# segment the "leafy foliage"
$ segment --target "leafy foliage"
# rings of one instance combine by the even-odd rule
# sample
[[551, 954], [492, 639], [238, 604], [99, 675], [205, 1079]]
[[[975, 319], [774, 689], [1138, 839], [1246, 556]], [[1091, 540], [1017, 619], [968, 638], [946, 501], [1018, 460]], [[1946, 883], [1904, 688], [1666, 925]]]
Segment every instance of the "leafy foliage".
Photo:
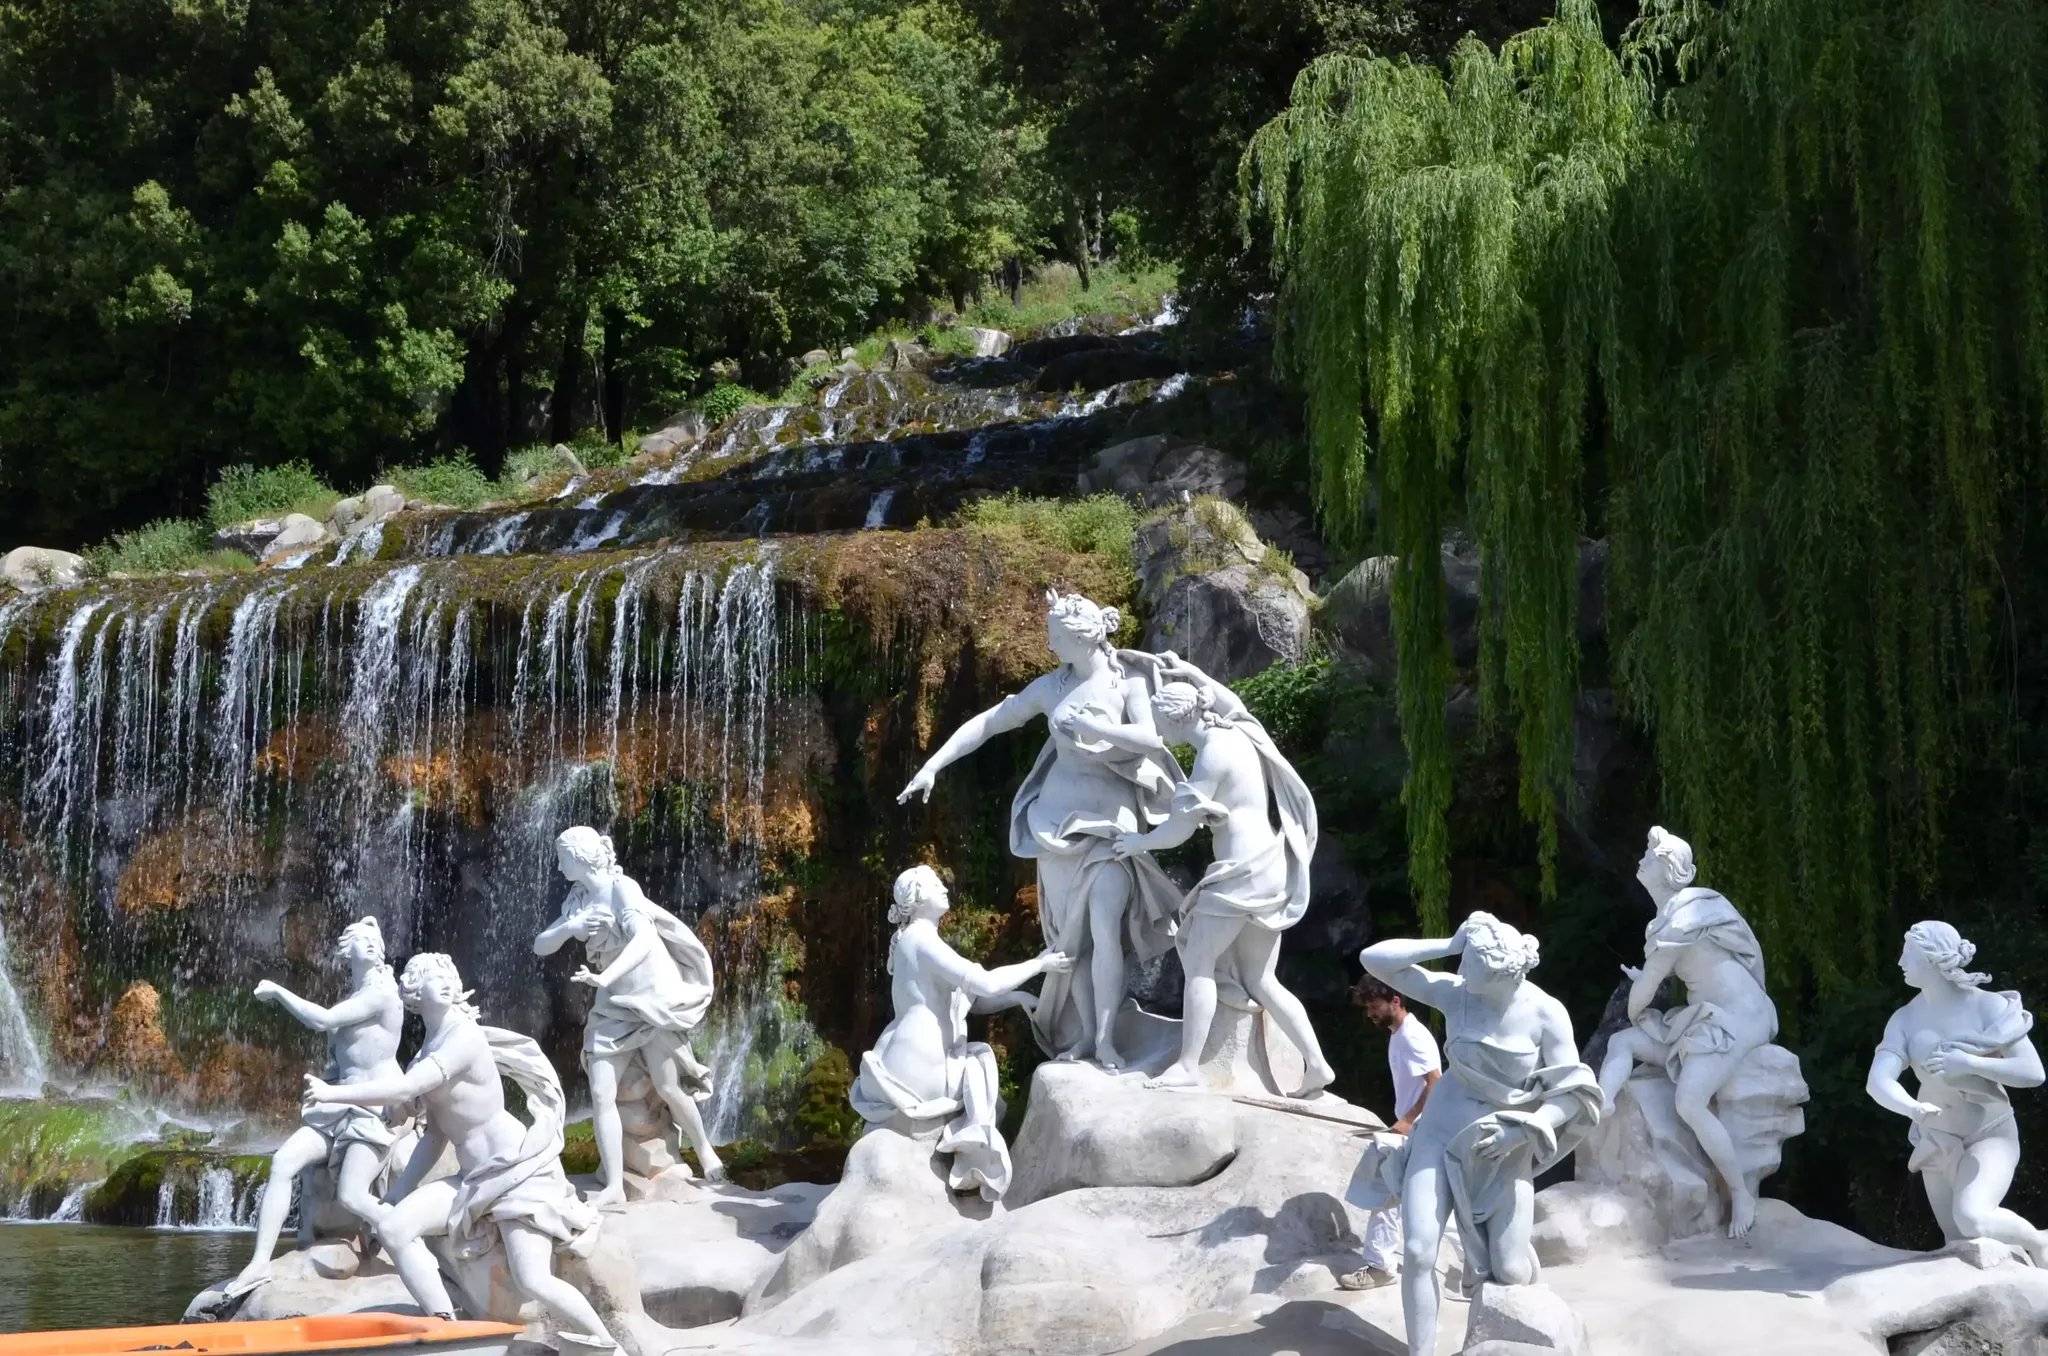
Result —
[[472, 508], [495, 497], [499, 491], [497, 484], [483, 474], [465, 452], [450, 457], [438, 459], [419, 466], [395, 468], [388, 473], [392, 485], [410, 498], [457, 508]]
[[247, 569], [254, 564], [247, 557], [231, 551], [214, 552], [206, 527], [197, 521], [185, 519], [161, 519], [129, 532], [116, 534], [110, 542], [93, 549], [86, 557], [95, 573], [160, 573], [204, 568], [225, 569]]
[[1613, 547], [1609, 631], [1621, 692], [1655, 735], [1667, 801], [1714, 875], [1756, 921], [1766, 947], [1827, 988], [1870, 972], [1893, 898], [1931, 887], [1940, 814], [1966, 733], [1960, 694], [1983, 692], [1998, 592], [2018, 576], [2027, 510], [2010, 490], [2037, 469], [2048, 390], [2048, 261], [2040, 202], [2048, 12], [1999, 0], [1735, 0], [1723, 6], [1656, 0], [1615, 51], [1587, 0], [1564, 0], [1557, 21], [1491, 50], [1460, 46], [1449, 74], [1392, 60], [1327, 57], [1301, 74], [1290, 109], [1258, 135], [1242, 167], [1246, 207], [1266, 214], [1288, 275], [1289, 356], [1308, 379], [1316, 489], [1327, 523], [1355, 541], [1377, 530], [1401, 557], [1394, 604], [1413, 872], [1426, 919], [1444, 922], [1445, 687], [1449, 674], [1437, 540], [1462, 517], [1482, 546], [1485, 694], [1511, 717], [1521, 755], [1522, 808], [1554, 835], [1552, 805], [1567, 791], [1575, 667], [1573, 553], [1581, 530], [1605, 528]]
[[1128, 562], [1133, 558], [1138, 512], [1119, 495], [1104, 492], [1073, 501], [1033, 498], [1014, 492], [983, 499], [966, 506], [958, 516], [962, 525], [1014, 529], [1033, 539], [1064, 550], [1106, 555]]
[[715, 426], [725, 422], [754, 400], [753, 394], [743, 387], [732, 383], [720, 383], [705, 395], [699, 403], [699, 408], [711, 424]]
[[255, 519], [297, 511], [322, 518], [339, 497], [303, 459], [263, 468], [246, 464], [232, 465], [224, 469], [207, 491], [208, 521], [217, 529]]

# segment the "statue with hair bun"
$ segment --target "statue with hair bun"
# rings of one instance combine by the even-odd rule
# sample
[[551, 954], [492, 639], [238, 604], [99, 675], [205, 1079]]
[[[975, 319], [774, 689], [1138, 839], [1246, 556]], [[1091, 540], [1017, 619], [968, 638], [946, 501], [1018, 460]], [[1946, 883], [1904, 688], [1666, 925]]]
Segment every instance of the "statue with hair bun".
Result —
[[[2036, 1088], [2044, 1083], [2044, 1065], [2030, 1038], [2032, 1020], [2017, 992], [1988, 990], [1990, 975], [1970, 970], [1976, 948], [1945, 921], [1923, 921], [1908, 930], [1899, 963], [1905, 981], [1920, 993], [1891, 1016], [1872, 1063], [1865, 1089], [1878, 1104], [1911, 1120], [1909, 1167], [1918, 1172], [1946, 1242], [1986, 1238], [2021, 1251], [2037, 1266], [2048, 1265], [2048, 1235], [2002, 1204], [2020, 1161], [2020, 1144], [2008, 1088]], [[1917, 1095], [1906, 1090], [1900, 1079], [1909, 1067], [1917, 1079]]]
[[[1534, 1178], [1569, 1155], [1600, 1119], [1602, 1098], [1593, 1071], [1581, 1062], [1569, 1015], [1560, 1002], [1526, 979], [1541, 955], [1536, 939], [1484, 912], [1473, 912], [1449, 939], [1387, 940], [1364, 949], [1359, 958], [1369, 974], [1405, 996], [1437, 1008], [1444, 1014], [1446, 1067], [1407, 1136], [1380, 1136], [1367, 1150], [1346, 1198], [1365, 1210], [1401, 1204], [1403, 1237], [1402, 1300], [1410, 1356], [1435, 1356], [1440, 1289], [1436, 1263], [1447, 1219], [1454, 1211], [1465, 1250], [1466, 1294], [1473, 1294], [1475, 1281], [1522, 1287], [1537, 1282], [1538, 1261], [1534, 1243]], [[1455, 974], [1424, 969], [1425, 962], [1456, 957]]]
[[873, 1132], [886, 1129], [915, 1136], [941, 1121], [933, 1152], [951, 1158], [947, 1184], [956, 1193], [976, 1192], [987, 1202], [997, 1201], [1008, 1187], [1012, 1165], [999, 1127], [1002, 1115], [996, 1057], [989, 1044], [967, 1041], [966, 1016], [1017, 1007], [1033, 1009], [1037, 999], [1019, 986], [1040, 975], [1064, 975], [1072, 969], [1072, 960], [1050, 949], [1033, 960], [989, 970], [960, 956], [940, 935], [936, 925], [950, 907], [945, 886], [931, 866], [916, 866], [901, 873], [894, 884], [888, 918], [895, 927], [887, 961], [894, 1015], [872, 1049], [865, 1053], [849, 1099]]
[[[938, 773], [996, 736], [1044, 717], [1049, 736], [1012, 804], [1011, 851], [1036, 865], [1040, 917], [1048, 950], [1076, 958], [1072, 971], [1049, 973], [1031, 1019], [1040, 1047], [1063, 1059], [1088, 1058], [1113, 1071], [1126, 1064], [1115, 1033], [1130, 962], [1150, 960], [1172, 947], [1179, 892], [1158, 872], [1146, 872], [1116, 849], [1125, 834], [1148, 832], [1167, 820], [1182, 770], [1156, 737], [1151, 703], [1154, 656], [1116, 649], [1110, 640], [1121, 624], [1118, 612], [1078, 595], [1047, 591], [1047, 639], [1058, 665], [1017, 693], [963, 723], [923, 765], [898, 800], [928, 799]], [[1113, 732], [1143, 737], [1143, 752], [1108, 736]]]
[[709, 1179], [725, 1173], [697, 1104], [712, 1093], [711, 1071], [695, 1058], [688, 1036], [705, 1019], [715, 988], [709, 951], [685, 923], [647, 898], [636, 882], [619, 868], [610, 838], [584, 825], [565, 830], [557, 838], [557, 865], [571, 886], [558, 919], [535, 938], [535, 953], [549, 956], [570, 940], [580, 940], [599, 971], [580, 966], [571, 979], [597, 991], [585, 1028], [584, 1059], [592, 1099], [594, 1132], [603, 1184], [591, 1201], [599, 1206], [624, 1202], [626, 1157], [619, 1091], [644, 1072], [681, 1133], [689, 1138]]

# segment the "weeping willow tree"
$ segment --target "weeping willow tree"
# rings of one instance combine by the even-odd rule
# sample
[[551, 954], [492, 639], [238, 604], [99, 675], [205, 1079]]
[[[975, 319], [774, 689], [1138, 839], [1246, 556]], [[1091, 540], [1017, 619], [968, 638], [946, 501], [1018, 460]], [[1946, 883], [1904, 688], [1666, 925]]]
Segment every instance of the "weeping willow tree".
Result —
[[1289, 108], [1257, 136], [1240, 168], [1248, 222], [1266, 221], [1286, 272], [1284, 356], [1305, 378], [1318, 509], [1336, 536], [1398, 554], [1393, 590], [1412, 875], [1425, 924], [1447, 923], [1446, 813], [1451, 791], [1443, 705], [1452, 670], [1438, 542], [1449, 527], [1469, 529], [1482, 551], [1482, 704], [1511, 727], [1521, 760], [1521, 807], [1543, 830], [1546, 888], [1554, 865], [1556, 807], [1570, 786], [1578, 535], [1597, 516], [1610, 538], [1609, 635], [1621, 697], [1653, 734], [1669, 811], [1778, 956], [1797, 957], [1823, 989], [1867, 972], [1894, 901], [1932, 889], [1942, 806], [1973, 728], [1963, 712], [1984, 687], [2027, 506], [2019, 488], [2038, 482], [2048, 393], [2048, 263], [2043, 254], [2042, 100], [2048, 84], [2048, 7], [2031, 0], [1650, 0], [1617, 49], [1604, 40], [1589, 0], [1563, 0], [1557, 20], [1492, 50], [1468, 41], [1445, 71], [1377, 58], [1328, 57], [1302, 72]]

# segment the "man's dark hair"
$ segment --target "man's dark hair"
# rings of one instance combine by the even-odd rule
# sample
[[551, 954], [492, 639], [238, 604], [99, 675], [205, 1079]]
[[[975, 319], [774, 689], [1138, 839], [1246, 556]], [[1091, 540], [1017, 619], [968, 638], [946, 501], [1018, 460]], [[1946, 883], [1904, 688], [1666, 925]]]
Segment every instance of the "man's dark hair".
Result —
[[1362, 1007], [1371, 999], [1387, 999], [1406, 1005], [1403, 995], [1371, 974], [1362, 976], [1352, 991], [1354, 1004]]

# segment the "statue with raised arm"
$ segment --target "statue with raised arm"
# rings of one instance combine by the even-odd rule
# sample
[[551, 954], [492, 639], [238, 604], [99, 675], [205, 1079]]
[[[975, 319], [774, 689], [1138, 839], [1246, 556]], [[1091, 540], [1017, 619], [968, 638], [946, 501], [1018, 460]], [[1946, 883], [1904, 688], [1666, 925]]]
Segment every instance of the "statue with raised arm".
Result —
[[[2021, 1250], [2038, 1266], [2048, 1266], [2048, 1234], [2002, 1204], [2020, 1161], [2020, 1144], [2008, 1088], [2036, 1088], [2044, 1083], [2044, 1065], [2030, 1038], [2032, 1020], [2017, 992], [1987, 990], [1990, 975], [1969, 971], [1976, 948], [1946, 922], [1924, 920], [1908, 931], [1899, 964], [1906, 982], [1920, 993], [1891, 1016], [1870, 1068], [1866, 1090], [1879, 1105], [1911, 1120], [1909, 1167], [1919, 1173], [1933, 1212], [1947, 1242], [1985, 1237]], [[1906, 1091], [1900, 1077], [1909, 1067], [1917, 1078], [1917, 1095]]]
[[[334, 1174], [336, 1200], [369, 1226], [384, 1208], [374, 1191], [409, 1118], [395, 1108], [376, 1109], [346, 1104], [306, 1105], [301, 1125], [274, 1154], [258, 1210], [255, 1246], [250, 1262], [221, 1295], [231, 1301], [267, 1280], [276, 1241], [292, 1204], [294, 1183], [309, 1169], [325, 1164]], [[367, 916], [343, 930], [334, 954], [350, 971], [350, 994], [332, 1007], [320, 1006], [266, 979], [255, 987], [254, 998], [278, 1004], [302, 1024], [326, 1035], [329, 1052], [324, 1078], [343, 1087], [393, 1077], [401, 1072], [397, 1061], [404, 1011], [396, 979], [387, 963], [377, 919]], [[302, 1204], [302, 1234], [309, 1239], [310, 1203]]]
[[[1562, 1004], [1525, 978], [1540, 958], [1537, 940], [1483, 912], [1474, 912], [1449, 939], [1389, 940], [1366, 948], [1359, 957], [1367, 972], [1408, 998], [1436, 1007], [1444, 1014], [1446, 1067], [1408, 1137], [1375, 1141], [1359, 1174], [1382, 1193], [1381, 1206], [1400, 1201], [1403, 1224], [1403, 1308], [1410, 1356], [1434, 1356], [1440, 1295], [1436, 1264], [1446, 1221], [1454, 1210], [1465, 1252], [1466, 1294], [1479, 1282], [1527, 1286], [1538, 1279], [1534, 1242], [1534, 1178], [1570, 1153], [1601, 1116], [1601, 1098], [1594, 1072], [1580, 1061], [1569, 1016]], [[1423, 962], [1458, 957], [1456, 974], [1423, 969]]]
[[995, 1054], [988, 1044], [967, 1041], [967, 1014], [1034, 1007], [1037, 1000], [1019, 987], [1037, 976], [1065, 974], [1073, 968], [1070, 958], [1049, 950], [1033, 960], [989, 970], [960, 956], [939, 934], [937, 924], [950, 907], [945, 887], [931, 866], [916, 866], [898, 875], [888, 918], [896, 927], [888, 958], [894, 1018], [862, 1059], [859, 1075], [849, 1093], [853, 1106], [873, 1128], [903, 1117], [913, 1122], [949, 1118], [934, 1151], [953, 1157], [948, 1182], [954, 1192], [978, 1191], [984, 1201], [997, 1201], [1008, 1186], [1012, 1164], [999, 1127], [1002, 1114]]
[[1153, 657], [1116, 651], [1108, 640], [1121, 623], [1115, 608], [1103, 608], [1079, 595], [1048, 592], [1047, 637], [1059, 666], [965, 723], [932, 755], [898, 798], [929, 798], [937, 774], [997, 734], [1018, 729], [1036, 717], [1046, 717], [1050, 736], [1012, 803], [1011, 851], [1036, 863], [1040, 917], [1048, 949], [1076, 958], [1072, 973], [1049, 973], [1032, 1016], [1033, 1031], [1044, 1050], [1066, 1059], [1090, 1057], [1112, 1071], [1124, 1065], [1113, 1032], [1127, 986], [1127, 960], [1151, 960], [1172, 946], [1172, 919], [1179, 895], [1161, 875], [1141, 873], [1116, 851], [1121, 834], [1147, 831], [1165, 820], [1182, 770], [1156, 740], [1143, 754], [1105, 737], [1105, 732], [1127, 726], [1149, 736], [1154, 728], [1144, 664]]
[[690, 1139], [708, 1179], [724, 1176], [697, 1104], [712, 1093], [710, 1072], [693, 1055], [688, 1036], [702, 1021], [714, 995], [710, 953], [686, 924], [648, 899], [635, 881], [620, 870], [609, 838], [580, 825], [562, 832], [557, 839], [557, 868], [572, 884], [557, 921], [536, 936], [535, 952], [550, 955], [571, 939], [580, 940], [599, 970], [580, 967], [571, 979], [598, 991], [585, 1026], [584, 1059], [591, 1092], [594, 1130], [603, 1184], [592, 1202], [601, 1206], [624, 1202], [624, 1143], [618, 1096], [636, 1064], [644, 1069], [682, 1134]]
[[1161, 675], [1173, 677], [1151, 697], [1157, 734], [1133, 726], [1089, 728], [1087, 732], [1137, 752], [1164, 751], [1166, 741], [1192, 744], [1197, 752], [1189, 776], [1175, 788], [1167, 821], [1147, 833], [1131, 831], [1119, 836], [1118, 854], [1139, 861], [1141, 874], [1159, 871], [1146, 853], [1183, 844], [1201, 827], [1210, 828], [1214, 862], [1183, 900], [1179, 911], [1177, 942], [1185, 978], [1180, 1058], [1147, 1086], [1197, 1086], [1199, 1067], [1217, 1010], [1219, 970], [1269, 1012], [1305, 1060], [1305, 1082], [1290, 1095], [1313, 1098], [1334, 1079], [1303, 1005], [1275, 976], [1281, 933], [1301, 919], [1310, 898], [1310, 867], [1319, 833], [1316, 810], [1308, 789], [1263, 728], [1233, 692], [1192, 666], [1168, 654]]
[[[1646, 930], [1644, 965], [1622, 968], [1631, 983], [1627, 1012], [1632, 1025], [1612, 1037], [1599, 1074], [1604, 1108], [1611, 1115], [1617, 1097], [1639, 1063], [1655, 1066], [1672, 1081], [1674, 1109], [1727, 1189], [1729, 1200], [1728, 1236], [1742, 1238], [1754, 1227], [1757, 1205], [1753, 1169], [1715, 1104], [1753, 1052], [1768, 1046], [1778, 1029], [1777, 1013], [1766, 989], [1762, 949], [1749, 925], [1724, 895], [1692, 884], [1696, 870], [1690, 845], [1661, 828], [1653, 827], [1636, 875], [1657, 908]], [[1668, 1011], [1651, 1006], [1660, 987], [1672, 976], [1685, 985], [1686, 1003]], [[1776, 1165], [1775, 1143], [1768, 1163]]]
[[[429, 1315], [451, 1317], [455, 1310], [427, 1237], [445, 1234], [457, 1259], [476, 1259], [501, 1245], [512, 1285], [549, 1312], [561, 1336], [585, 1347], [617, 1344], [581, 1292], [553, 1274], [553, 1255], [558, 1246], [584, 1257], [594, 1250], [601, 1214], [579, 1198], [561, 1166], [565, 1104], [560, 1081], [533, 1039], [480, 1023], [453, 962], [446, 954], [423, 953], [412, 956], [399, 983], [403, 1001], [422, 1016], [426, 1033], [420, 1051], [405, 1072], [338, 1086], [308, 1074], [307, 1101], [315, 1105], [387, 1106], [421, 1099], [426, 1129], [378, 1221], [377, 1236], [416, 1302]], [[524, 1124], [505, 1107], [504, 1077], [520, 1085], [533, 1123]], [[459, 1164], [458, 1176], [420, 1184], [450, 1144]]]

